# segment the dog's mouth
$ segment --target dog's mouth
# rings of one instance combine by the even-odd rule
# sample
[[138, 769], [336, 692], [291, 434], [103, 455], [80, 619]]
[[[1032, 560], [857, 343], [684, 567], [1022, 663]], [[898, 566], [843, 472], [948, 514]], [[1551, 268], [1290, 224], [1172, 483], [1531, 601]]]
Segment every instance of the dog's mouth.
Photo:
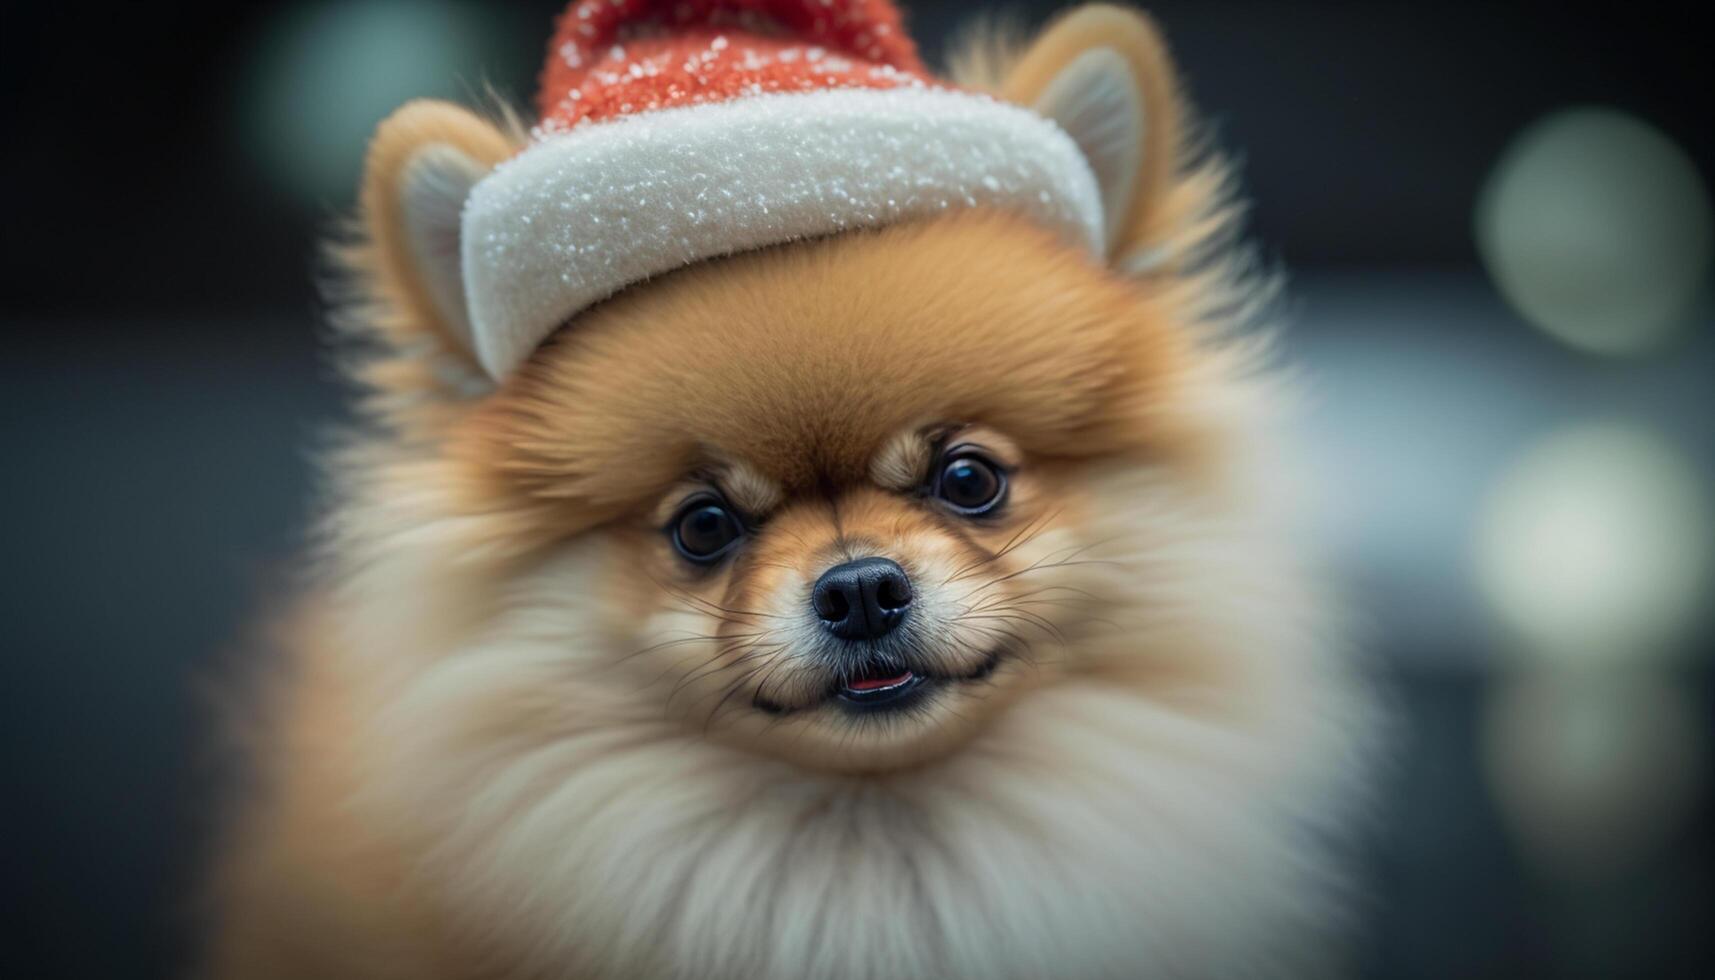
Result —
[[850, 705], [862, 708], [887, 707], [910, 697], [925, 684], [930, 682], [928, 678], [909, 670], [894, 672], [889, 668], [872, 668], [842, 683], [836, 683], [833, 696]]
[[836, 678], [821, 698], [803, 705], [783, 705], [758, 695], [752, 702], [757, 709], [769, 714], [784, 715], [831, 703], [848, 713], [856, 714], [897, 712], [921, 703], [940, 689], [963, 683], [979, 682], [990, 676], [1000, 664], [1004, 650], [997, 648], [989, 653], [975, 670], [956, 675], [945, 675], [922, 672], [897, 665], [878, 662], [867, 665], [851, 675]]

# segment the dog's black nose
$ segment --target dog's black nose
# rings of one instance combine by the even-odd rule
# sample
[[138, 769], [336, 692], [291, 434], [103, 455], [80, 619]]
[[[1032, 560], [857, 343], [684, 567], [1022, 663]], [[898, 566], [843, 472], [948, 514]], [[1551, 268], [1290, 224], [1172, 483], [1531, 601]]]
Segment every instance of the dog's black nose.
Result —
[[811, 604], [819, 618], [835, 635], [848, 640], [873, 640], [882, 637], [904, 620], [912, 599], [912, 591], [908, 577], [898, 563], [883, 557], [870, 557], [840, 564], [826, 571], [813, 586]]

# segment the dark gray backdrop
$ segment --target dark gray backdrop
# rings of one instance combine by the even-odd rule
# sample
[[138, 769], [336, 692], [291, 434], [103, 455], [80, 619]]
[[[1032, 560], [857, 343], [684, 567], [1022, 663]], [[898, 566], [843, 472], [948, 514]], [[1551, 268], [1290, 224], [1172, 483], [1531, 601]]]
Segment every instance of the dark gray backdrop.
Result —
[[[255, 160], [255, 63], [294, 5], [12, 4], [0, 22], [5, 121], [0, 393], [4, 685], [0, 685], [3, 976], [168, 976], [186, 951], [184, 901], [216, 776], [196, 686], [241, 649], [242, 625], [281, 585], [311, 503], [306, 450], [340, 410], [340, 393], [320, 358], [312, 244], [348, 208], [348, 196], [306, 197], [284, 191]], [[1413, 419], [1457, 403], [1466, 366], [1530, 393], [1515, 416], [1470, 421], [1469, 442], [1529, 430], [1602, 401], [1662, 419], [1709, 460], [1714, 362], [1707, 319], [1667, 367], [1614, 366], [1582, 359], [1521, 328], [1481, 277], [1469, 231], [1474, 194], [1509, 138], [1544, 112], [1578, 102], [1617, 105], [1655, 124], [1689, 152], [1707, 178], [1715, 155], [1707, 31], [1673, 5], [1642, 3], [1573, 11], [1552, 3], [1245, 3], [1206, 0], [1152, 5], [1220, 142], [1243, 157], [1258, 241], [1299, 279], [1293, 351], [1327, 378], [1330, 452], [1356, 472], [1423, 466], [1405, 431], [1343, 439], [1342, 419], [1377, 410], [1365, 364], [1402, 365], [1429, 349], [1450, 366], [1421, 396], [1392, 404], [1393, 418]], [[1710, 953], [1702, 927], [1711, 893], [1706, 800], [1651, 860], [1616, 880], [1574, 885], [1531, 869], [1503, 827], [1479, 770], [1478, 719], [1492, 671], [1473, 604], [1426, 610], [1427, 598], [1458, 590], [1457, 569], [1425, 558], [1371, 564], [1387, 543], [1362, 538], [1343, 557], [1409, 729], [1408, 747], [1386, 795], [1385, 833], [1364, 852], [1374, 897], [1362, 908], [1362, 972], [1377, 977], [1694, 974]], [[469, 5], [493, 26], [483, 78], [514, 99], [528, 96], [556, 3]], [[912, 3], [913, 30], [933, 60], [965, 4]], [[1707, 656], [1681, 671], [1680, 680], [1710, 703]], [[1040, 21], [1051, 4], [1029, 3], [1023, 16]]]

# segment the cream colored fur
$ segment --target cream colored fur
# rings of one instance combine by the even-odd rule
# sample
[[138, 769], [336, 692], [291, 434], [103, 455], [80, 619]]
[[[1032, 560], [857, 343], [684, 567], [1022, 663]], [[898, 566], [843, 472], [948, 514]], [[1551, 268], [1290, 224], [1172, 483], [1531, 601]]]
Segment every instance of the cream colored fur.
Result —
[[[374, 663], [370, 771], [357, 805], [422, 842], [424, 887], [448, 892], [472, 938], [490, 937], [548, 975], [619, 977], [1085, 977], [1320, 975], [1338, 892], [1317, 835], [1340, 827], [1368, 753], [1363, 701], [1316, 597], [1270, 535], [1239, 508], [1145, 470], [1117, 467], [1091, 487], [1103, 519], [1035, 543], [1025, 561], [1076, 548], [1119, 567], [1091, 566], [1051, 581], [1126, 597], [1102, 610], [1116, 622], [1075, 643], [1083, 671], [1021, 701], [965, 750], [933, 767], [876, 778], [822, 776], [703, 739], [627, 696], [608, 672], [618, 650], [589, 645], [613, 613], [575, 598], [598, 590], [604, 559], [595, 543], [571, 549], [509, 588], [510, 612], [444, 654], [432, 653], [445, 624], [431, 619], [407, 663]], [[488, 584], [425, 572], [457, 564], [462, 548], [427, 525], [410, 534], [427, 540], [363, 577], [365, 644], [401, 645], [400, 627], [426, 611], [406, 596], [483, 596]], [[1227, 678], [1216, 691], [1174, 678], [1213, 670]], [[1072, 656], [1046, 642], [1046, 658]]]
[[[1329, 842], [1351, 829], [1376, 736], [1370, 699], [1288, 518], [1299, 463], [1282, 440], [1284, 397], [1253, 342], [1234, 338], [1263, 294], [1223, 243], [1231, 218], [1219, 163], [1179, 166], [1167, 186], [1138, 193], [1125, 248], [1172, 253], [1133, 284], [1052, 251], [1033, 232], [986, 218], [788, 248], [668, 277], [596, 313], [499, 391], [468, 405], [409, 366], [447, 332], [401, 273], [385, 335], [422, 334], [370, 368], [372, 424], [333, 460], [338, 489], [315, 586], [286, 649], [289, 668], [261, 707], [269, 737], [256, 760], [263, 785], [236, 822], [213, 888], [219, 912], [209, 969], [221, 977], [947, 978], [1323, 976], [1337, 967], [1347, 877]], [[735, 417], [809, 453], [846, 441], [849, 472], [898, 474], [903, 422], [979, 421], [1020, 442], [1019, 503], [1034, 515], [1017, 532], [905, 527], [906, 499], [879, 516], [950, 623], [1003, 592], [1015, 655], [944, 713], [816, 748], [818, 716], [763, 724], [744, 700], [703, 709], [676, 696], [720, 660], [719, 616], [637, 571], [671, 567], [652, 522], [666, 485], [626, 500], [616, 470], [669, 471], [666, 442], [627, 436], [635, 405], [603, 422], [556, 384], [596, 391], [585, 360], [611, 355], [637, 372], [633, 388], [698, 335], [778, 351], [779, 312], [816, 321], [801, 349], [747, 361], [756, 390], [725, 382], [681, 420], [664, 408], [650, 425], [707, 428], [684, 438], [705, 446]], [[977, 419], [888, 418], [934, 400], [917, 382], [879, 399], [867, 324], [891, 324], [900, 359], [999, 399]], [[802, 419], [781, 419], [762, 395], [849, 365], [853, 374]], [[982, 344], [912, 343], [967, 329], [1011, 350], [1050, 330], [1040, 367], [1013, 368]], [[1056, 350], [1082, 365], [1102, 351], [1122, 368], [1076, 392], [1056, 371]], [[781, 484], [782, 520], [811, 492], [761, 449], [741, 461]], [[974, 586], [943, 552], [965, 534], [993, 559]], [[746, 615], [782, 614], [803, 584], [783, 572]], [[906, 762], [853, 773], [849, 761], [894, 740], [916, 746]], [[601, 474], [581, 471], [598, 453], [566, 450], [571, 437], [609, 440]], [[984, 312], [965, 325], [935, 313], [937, 301]], [[764, 527], [770, 556], [808, 553]], [[798, 626], [768, 627], [788, 660]], [[875, 433], [831, 431], [846, 418], [874, 421]], [[1139, 62], [1164, 56], [1149, 29]], [[912, 280], [888, 263], [931, 268]], [[1056, 392], [1019, 406], [1007, 396]]]

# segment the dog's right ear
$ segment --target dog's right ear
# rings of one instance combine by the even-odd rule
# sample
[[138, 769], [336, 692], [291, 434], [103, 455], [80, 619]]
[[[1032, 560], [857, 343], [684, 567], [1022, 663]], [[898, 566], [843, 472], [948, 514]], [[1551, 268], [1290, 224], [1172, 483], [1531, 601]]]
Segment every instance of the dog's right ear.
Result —
[[[369, 147], [360, 200], [361, 221], [368, 243], [349, 256], [352, 264], [367, 275], [372, 304], [354, 314], [359, 324], [396, 355], [392, 371], [371, 372], [371, 380], [381, 388], [418, 387], [430, 380], [426, 375], [415, 384], [401, 361], [452, 363], [470, 369], [472, 379], [485, 377], [474, 356], [461, 261], [461, 220], [464, 204], [473, 186], [497, 164], [514, 154], [517, 143], [499, 127], [468, 109], [446, 102], [425, 100], [407, 103], [381, 123]], [[416, 373], [433, 374], [432, 366]]]

